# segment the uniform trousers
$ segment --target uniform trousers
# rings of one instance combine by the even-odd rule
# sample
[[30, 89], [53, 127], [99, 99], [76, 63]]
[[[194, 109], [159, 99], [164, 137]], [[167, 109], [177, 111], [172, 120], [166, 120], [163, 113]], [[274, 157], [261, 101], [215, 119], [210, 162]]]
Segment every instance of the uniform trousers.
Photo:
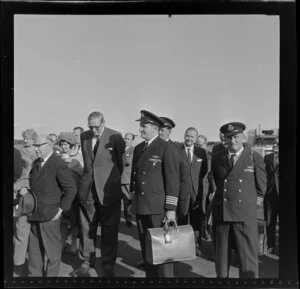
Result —
[[275, 195], [266, 195], [264, 201], [264, 217], [267, 224], [267, 247], [270, 248], [274, 248], [275, 246], [276, 227], [277, 219], [279, 211], [278, 209], [279, 203], [279, 198], [277, 194]]
[[27, 220], [27, 216], [21, 216], [17, 218], [14, 218], [14, 233], [13, 237], [14, 257], [13, 255], [14, 261], [14, 265], [18, 266], [24, 264], [26, 259], [26, 255], [28, 247], [28, 244], [30, 232], [30, 224]]
[[129, 184], [122, 184], [122, 195], [124, 214], [125, 219], [127, 222], [131, 222], [132, 220], [132, 215], [128, 213], [129, 201]]
[[234, 247], [236, 251], [237, 257], [239, 264], [239, 278], [258, 278], [258, 237], [257, 224], [255, 221], [253, 225], [248, 225], [241, 222], [225, 222], [221, 223], [216, 223], [215, 226], [216, 268], [217, 278], [229, 278], [229, 270], [230, 250]]
[[95, 254], [97, 231], [100, 222], [101, 230], [101, 255], [102, 265], [104, 269], [112, 270], [117, 258], [118, 242], [118, 229], [120, 221], [121, 207], [121, 200], [109, 206], [103, 206], [100, 202], [93, 184], [85, 204], [80, 206], [80, 219], [81, 223], [80, 246], [80, 256], [91, 267], [95, 267]]
[[162, 227], [165, 214], [158, 214], [154, 215], [136, 215], [137, 226], [140, 240], [143, 260], [145, 264], [145, 268], [146, 278], [149, 277], [174, 277], [174, 264], [173, 262], [164, 264], [157, 265], [153, 265], [146, 262], [145, 240], [146, 234], [148, 228], [153, 228]]
[[[62, 251], [61, 242], [60, 219], [54, 221], [40, 222], [31, 222], [31, 227], [29, 240], [28, 257], [28, 261], [29, 277], [58, 277], [60, 269], [61, 253]], [[45, 259], [47, 259], [46, 264], [44, 262]]]

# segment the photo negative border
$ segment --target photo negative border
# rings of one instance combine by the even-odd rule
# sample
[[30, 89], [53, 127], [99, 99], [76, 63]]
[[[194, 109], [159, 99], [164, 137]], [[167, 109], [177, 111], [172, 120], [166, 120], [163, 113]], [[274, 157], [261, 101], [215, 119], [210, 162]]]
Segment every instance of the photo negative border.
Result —
[[[1, 133], [2, 179], [3, 183], [2, 198], [3, 205], [4, 267], [4, 287], [11, 287], [110, 287], [141, 287], [145, 288], [154, 287], [182, 287], [213, 288], [218, 287], [237, 288], [241, 287], [258, 288], [294, 288], [298, 287], [297, 246], [296, 201], [296, 89], [297, 82], [296, 71], [297, 58], [296, 51], [296, 9], [295, 2], [273, 2], [185, 1], [139, 1], [52, 1], [0, 1], [1, 9], [1, 87]], [[12, 177], [13, 173], [14, 105], [14, 18], [15, 14], [43, 14], [47, 15], [64, 14], [89, 15], [122, 14], [155, 14], [170, 16], [180, 14], [200, 14], [218, 15], [225, 14], [245, 14], [279, 15], [280, 23], [280, 123], [280, 237], [279, 279], [242, 279], [194, 278], [164, 278], [160, 279], [140, 278], [74, 278], [70, 277], [44, 278], [13, 278], [12, 238], [13, 230], [12, 206], [13, 198], [13, 190]]]

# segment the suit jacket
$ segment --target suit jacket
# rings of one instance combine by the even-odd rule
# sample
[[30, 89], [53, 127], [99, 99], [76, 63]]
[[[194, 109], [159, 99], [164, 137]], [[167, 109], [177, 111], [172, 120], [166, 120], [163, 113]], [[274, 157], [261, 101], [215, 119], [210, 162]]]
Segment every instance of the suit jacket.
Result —
[[120, 133], [114, 130], [105, 127], [101, 136], [99, 145], [95, 157], [93, 153], [92, 144], [93, 133], [90, 131], [85, 131], [81, 136], [82, 153], [84, 162], [84, 168], [81, 185], [79, 191], [79, 196], [81, 203], [85, 204], [91, 187], [94, 182], [98, 197], [101, 204], [105, 206], [111, 205], [117, 202], [121, 199], [121, 177], [123, 169], [123, 164], [122, 157], [125, 150], [125, 143]]
[[213, 214], [214, 222], [243, 222], [249, 225], [252, 224], [256, 224], [257, 214], [257, 196], [263, 197], [266, 189], [266, 175], [264, 162], [262, 156], [255, 151], [251, 152], [251, 148], [248, 146], [244, 146], [244, 149], [234, 166], [231, 168], [228, 157], [227, 151], [220, 152], [215, 155], [212, 160], [212, 170], [214, 179], [216, 186], [216, 190], [213, 202]]
[[267, 178], [267, 184], [266, 197], [269, 196], [278, 196], [279, 192], [279, 163], [280, 162], [276, 161], [274, 153], [269, 154], [265, 155], [264, 160], [266, 168]]
[[39, 221], [41, 222], [50, 220], [57, 214], [59, 207], [66, 211], [70, 210], [73, 201], [77, 192], [76, 184], [69, 169], [64, 161], [54, 153], [52, 154], [40, 170], [40, 172], [37, 171], [38, 160], [34, 161], [32, 169], [29, 176], [30, 186], [36, 196], [37, 204], [37, 210], [32, 216], [27, 219], [30, 221]]
[[131, 176], [132, 164], [134, 148], [135, 147], [129, 146], [123, 155], [123, 167], [124, 165], [121, 181], [122, 184], [130, 184]]
[[195, 205], [200, 205], [202, 208], [203, 190], [203, 179], [207, 172], [208, 167], [206, 150], [200, 147], [194, 146], [194, 150], [193, 159], [191, 165], [189, 165], [184, 145], [180, 144], [178, 148], [178, 156], [180, 159], [181, 164], [180, 167], [180, 174], [181, 178], [180, 183], [180, 189], [178, 206], [177, 211], [180, 215], [188, 215], [189, 209]]
[[137, 145], [134, 150], [132, 166], [131, 182], [130, 191], [133, 192], [132, 201], [134, 213], [142, 215], [163, 214], [167, 210], [176, 210], [178, 200], [179, 186], [179, 168], [175, 148], [169, 143], [161, 139], [157, 136], [143, 153], [144, 142]]

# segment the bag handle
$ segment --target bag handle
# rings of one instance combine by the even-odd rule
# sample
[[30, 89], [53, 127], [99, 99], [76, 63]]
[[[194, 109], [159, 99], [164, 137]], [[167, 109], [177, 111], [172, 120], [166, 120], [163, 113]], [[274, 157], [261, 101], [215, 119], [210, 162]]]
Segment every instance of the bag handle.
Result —
[[[174, 228], [174, 230], [178, 230], [178, 226], [176, 220], [170, 222], [166, 221], [165, 220], [164, 226], [164, 230], [168, 232], [169, 230], [170, 232], [171, 228]], [[171, 223], [175, 225], [171, 226], [170, 225]]]

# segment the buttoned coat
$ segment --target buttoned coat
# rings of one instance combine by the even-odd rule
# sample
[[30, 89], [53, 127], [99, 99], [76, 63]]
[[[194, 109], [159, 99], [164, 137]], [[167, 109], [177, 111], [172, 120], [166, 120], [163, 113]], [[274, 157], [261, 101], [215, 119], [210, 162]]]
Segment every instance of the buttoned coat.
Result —
[[54, 153], [52, 153], [48, 160], [43, 165], [38, 173], [38, 159], [33, 162], [33, 166], [29, 175], [30, 187], [33, 191], [37, 200], [37, 208], [34, 214], [27, 219], [30, 221], [37, 221], [42, 222], [51, 220], [57, 213], [60, 207], [64, 211], [70, 210], [73, 201], [76, 195], [77, 191], [76, 185], [72, 175], [69, 169], [64, 161]]
[[157, 136], [150, 144], [143, 153], [143, 149], [145, 142], [140, 143], [135, 147], [133, 157], [130, 191], [134, 193], [132, 198], [133, 206], [133, 210], [135, 214], [145, 215], [160, 214], [164, 214], [166, 210], [176, 210], [179, 190], [179, 164], [176, 157], [176, 150], [171, 144], [161, 139]]
[[270, 153], [270, 154], [265, 155], [264, 160], [266, 168], [267, 178], [267, 184], [266, 197], [270, 195], [273, 195], [278, 196], [279, 192], [279, 162], [275, 160], [275, 156], [274, 153]]
[[212, 159], [212, 170], [214, 179], [216, 186], [216, 190], [213, 202], [213, 214], [214, 222], [243, 222], [249, 225], [257, 223], [257, 197], [263, 197], [266, 189], [266, 174], [264, 162], [261, 155], [254, 151], [252, 152], [249, 146], [244, 146], [244, 149], [233, 167], [230, 166], [227, 151], [218, 152]]
[[181, 175], [180, 188], [179, 199], [177, 211], [179, 214], [184, 216], [188, 214], [190, 208], [194, 206], [196, 202], [202, 207], [203, 191], [203, 179], [207, 173], [208, 167], [206, 150], [200, 147], [194, 146], [194, 150], [193, 159], [191, 165], [188, 162], [187, 156], [184, 145], [180, 144], [178, 148], [178, 156], [180, 159], [181, 164], [180, 169], [180, 177]]
[[131, 177], [132, 165], [133, 156], [134, 148], [133, 146], [129, 146], [125, 151], [123, 155], [123, 171], [121, 181], [122, 184], [130, 184]]
[[98, 197], [101, 204], [105, 206], [111, 205], [121, 200], [121, 177], [123, 169], [123, 164], [122, 157], [125, 150], [125, 143], [120, 133], [114, 130], [105, 127], [101, 135], [99, 145], [95, 157], [93, 153], [92, 142], [93, 135], [92, 131], [86, 131], [80, 135], [81, 138], [82, 152], [84, 164], [84, 168], [81, 185], [79, 191], [79, 198], [82, 204], [86, 202], [90, 189], [94, 181]]

